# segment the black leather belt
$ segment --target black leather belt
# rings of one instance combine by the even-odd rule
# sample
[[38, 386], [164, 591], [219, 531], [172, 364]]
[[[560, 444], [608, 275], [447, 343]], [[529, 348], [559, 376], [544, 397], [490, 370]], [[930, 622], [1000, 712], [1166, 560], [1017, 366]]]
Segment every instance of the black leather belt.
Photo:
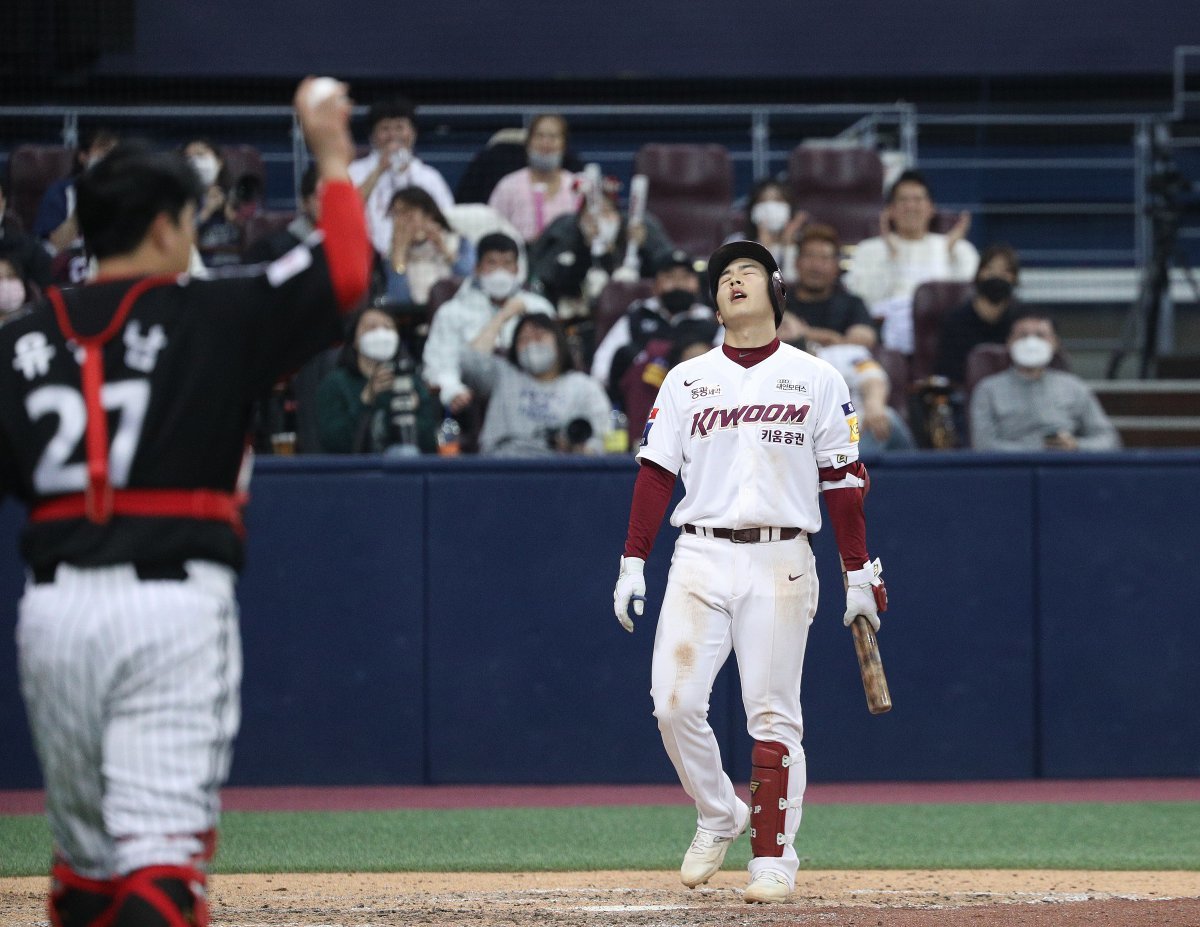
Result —
[[689, 534], [712, 537], [728, 540], [734, 543], [756, 543], [791, 540], [804, 534], [804, 529], [793, 527], [776, 528], [772, 527], [758, 527], [739, 529], [709, 528], [688, 524], [682, 525], [682, 531]]
[[[132, 564], [139, 580], [147, 581], [162, 580], [180, 581], [189, 578], [184, 562], [136, 562]], [[55, 581], [58, 564], [32, 568], [33, 580], [35, 584], [49, 584]]]

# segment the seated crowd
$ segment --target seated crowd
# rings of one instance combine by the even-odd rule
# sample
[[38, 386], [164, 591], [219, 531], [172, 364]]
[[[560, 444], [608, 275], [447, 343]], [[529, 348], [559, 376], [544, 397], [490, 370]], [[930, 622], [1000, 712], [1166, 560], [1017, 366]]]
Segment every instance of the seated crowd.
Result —
[[[349, 168], [361, 197], [376, 258], [371, 299], [347, 326], [344, 346], [318, 358], [262, 399], [256, 447], [266, 452], [539, 455], [627, 452], [637, 440], [665, 374], [673, 365], [720, 344], [723, 337], [704, 285], [705, 257], [678, 248], [654, 214], [630, 210], [617, 180], [579, 169], [564, 117], [547, 113], [533, 119], [521, 139], [510, 132], [472, 162], [460, 187], [472, 190], [470, 203], [457, 202], [442, 173], [416, 156], [416, 111], [408, 100], [377, 101], [368, 112], [368, 152]], [[860, 414], [863, 453], [874, 454], [933, 446], [1004, 450], [1113, 448], [1120, 440], [1085, 383], [1068, 372], [1051, 319], [1017, 300], [1021, 257], [1006, 243], [972, 246], [968, 212], [941, 222], [926, 178], [909, 169], [881, 193], [878, 234], [845, 249], [834, 227], [792, 202], [787, 184], [773, 178], [757, 184], [727, 226], [725, 240], [756, 239], [775, 254], [788, 289], [779, 338], [826, 360], [844, 376]], [[315, 170], [303, 174], [296, 213], [264, 225], [262, 175], [232, 170], [227, 150], [201, 137], [182, 146], [205, 191], [197, 213], [196, 274], [277, 259], [313, 232], [318, 218]], [[6, 206], [7, 186], [0, 184], [0, 320], [37, 300], [49, 284], [73, 285], [87, 278], [88, 262], [74, 219], [73, 179], [117, 144], [114, 133], [100, 129], [77, 153], [71, 174], [47, 187], [29, 231]], [[965, 301], [942, 315], [929, 380], [911, 383], [905, 374], [919, 346], [914, 333], [914, 297], [923, 283], [954, 280], [967, 287]]]

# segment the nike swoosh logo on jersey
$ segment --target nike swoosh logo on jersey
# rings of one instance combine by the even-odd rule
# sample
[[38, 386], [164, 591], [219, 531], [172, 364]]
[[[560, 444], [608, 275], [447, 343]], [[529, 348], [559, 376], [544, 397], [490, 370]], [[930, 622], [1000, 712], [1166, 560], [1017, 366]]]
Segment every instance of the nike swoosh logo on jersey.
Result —
[[802, 577], [805, 574], [798, 574], [794, 576], [790, 575], [789, 575], [788, 579], [790, 580], [788, 581], [794, 581]]
[[689, 387], [694, 384], [698, 382], [701, 378], [697, 378], [690, 381], [685, 380], [682, 384], [686, 387]]

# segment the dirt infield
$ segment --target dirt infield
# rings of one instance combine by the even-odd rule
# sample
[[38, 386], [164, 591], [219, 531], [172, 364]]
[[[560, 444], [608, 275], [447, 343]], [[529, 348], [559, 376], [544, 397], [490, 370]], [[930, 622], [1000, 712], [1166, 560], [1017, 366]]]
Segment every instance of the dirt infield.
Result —
[[[951, 925], [1026, 927], [1046, 925], [1121, 925], [1127, 927], [1196, 927], [1200, 922], [1200, 873], [957, 870], [941, 871], [801, 871], [797, 894], [786, 905], [745, 905], [740, 898], [746, 873], [721, 871], [710, 885], [691, 892], [681, 885], [675, 872], [221, 875], [211, 885], [213, 927], [379, 927], [466, 925], [473, 927], [528, 927], [552, 924], [564, 927], [648, 927], [820, 925], [824, 927], [925, 927]], [[0, 879], [0, 923], [6, 927], [40, 927], [46, 923], [44, 878]]]

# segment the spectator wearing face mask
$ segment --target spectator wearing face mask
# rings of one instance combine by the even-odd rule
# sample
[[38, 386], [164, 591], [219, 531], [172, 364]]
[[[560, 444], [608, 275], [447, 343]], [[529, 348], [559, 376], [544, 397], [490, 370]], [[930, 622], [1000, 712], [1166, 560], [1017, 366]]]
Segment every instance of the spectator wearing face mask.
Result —
[[75, 180], [78, 175], [108, 154], [118, 143], [118, 136], [110, 130], [102, 128], [93, 131], [84, 146], [78, 150], [72, 174], [51, 184], [43, 194], [34, 222], [32, 233], [35, 238], [44, 242], [48, 251], [52, 256], [65, 251], [81, 248], [82, 243], [75, 215]]
[[3, 181], [0, 181], [0, 258], [8, 258], [13, 264], [24, 268], [25, 274], [39, 286], [44, 287], [51, 282], [51, 263], [49, 254], [39, 242], [26, 233], [18, 217], [7, 210], [7, 191]]
[[206, 139], [193, 139], [184, 146], [183, 152], [198, 177], [205, 192], [196, 214], [196, 247], [206, 267], [227, 266], [240, 263], [242, 232], [231, 199], [224, 162], [216, 146]]
[[526, 150], [528, 166], [502, 177], [489, 197], [489, 205], [512, 224], [526, 242], [532, 242], [559, 216], [575, 212], [580, 204], [575, 175], [562, 168], [568, 140], [568, 128], [564, 118], [556, 114], [542, 114], [535, 117], [529, 126]]
[[[484, 454], [515, 457], [541, 457], [560, 453], [593, 454], [603, 451], [603, 436], [609, 424], [610, 405], [602, 387], [588, 375], [573, 369], [564, 331], [556, 318], [542, 314], [524, 314], [524, 305], [514, 298], [489, 320], [463, 353], [463, 378], [489, 400], [480, 440], [480, 451]], [[507, 356], [498, 356], [493, 349], [502, 328], [510, 322], [516, 326]]]
[[632, 361], [650, 341], [657, 339], [679, 340], [685, 330], [712, 345], [719, 331], [714, 311], [702, 299], [694, 258], [685, 251], [677, 249], [664, 254], [655, 271], [652, 296], [633, 302], [625, 313], [611, 327], [594, 352], [591, 373], [615, 398], [619, 398], [619, 383]]
[[393, 223], [390, 259], [386, 264], [387, 298], [390, 302], [423, 305], [428, 299], [430, 291], [437, 281], [450, 276], [464, 277], [469, 275], [475, 263], [475, 250], [468, 239], [455, 233], [431, 196], [422, 188], [410, 187], [396, 191], [389, 208]]
[[1013, 293], [1019, 278], [1020, 262], [1017, 252], [1007, 244], [996, 244], [984, 249], [974, 283], [974, 292], [967, 302], [948, 313], [942, 323], [935, 362], [935, 373], [948, 379], [954, 387], [960, 388], [965, 380], [967, 358], [973, 348], [984, 343], [1005, 344], [1014, 320], [1019, 313]]
[[976, 450], [997, 451], [1076, 450], [1110, 450], [1120, 447], [1119, 435], [1103, 411], [1095, 395], [1079, 377], [1049, 366], [1060, 344], [1053, 323], [1048, 317], [1030, 314], [1014, 321], [1007, 341], [1012, 367], [979, 381], [970, 398], [970, 422], [972, 445]]
[[628, 242], [635, 243], [641, 277], [650, 277], [664, 256], [673, 250], [673, 245], [657, 219], [647, 213], [642, 223], [627, 223], [616, 202], [618, 183], [608, 178], [603, 184], [603, 191], [589, 203], [585, 199], [575, 213], [562, 215], [551, 223], [530, 248], [531, 277], [550, 301], [557, 305], [582, 300], [590, 304], [625, 258]]
[[796, 235], [808, 219], [808, 213], [801, 211], [793, 215], [785, 186], [777, 181], [768, 179], [760, 182], [753, 188], [748, 199], [745, 224], [742, 230], [729, 236], [726, 243], [738, 240], [749, 240], [759, 242], [771, 252], [784, 277], [786, 283], [791, 284], [795, 279], [795, 263], [797, 250]]
[[21, 264], [11, 257], [0, 257], [0, 325], [34, 300], [36, 286], [27, 279]]
[[377, 251], [386, 261], [390, 256], [393, 226], [389, 208], [396, 191], [410, 187], [418, 187], [426, 191], [444, 213], [454, 204], [454, 197], [441, 173], [414, 155], [417, 136], [414, 105], [407, 98], [397, 97], [372, 103], [368, 117], [371, 152], [366, 156], [351, 163], [348, 171], [363, 200], [369, 233]]
[[[476, 246], [477, 256], [474, 272], [453, 297], [439, 307], [433, 317], [423, 354], [424, 374], [429, 385], [436, 390], [443, 405], [453, 414], [459, 413], [471, 403], [474, 395], [462, 379], [461, 357], [463, 350], [508, 303], [518, 302], [526, 313], [541, 313], [553, 316], [555, 310], [546, 299], [523, 288], [519, 273], [519, 254], [517, 242], [500, 232], [482, 236]], [[505, 350], [509, 347], [516, 324], [511, 315], [497, 330], [494, 347]]]
[[437, 452], [437, 429], [442, 410], [426, 388], [399, 336], [395, 320], [386, 312], [376, 308], [367, 308], [354, 317], [348, 328], [350, 333], [337, 364], [320, 383], [317, 393], [317, 412], [320, 441], [324, 451], [332, 453], [386, 453], [394, 455], [411, 455]]

